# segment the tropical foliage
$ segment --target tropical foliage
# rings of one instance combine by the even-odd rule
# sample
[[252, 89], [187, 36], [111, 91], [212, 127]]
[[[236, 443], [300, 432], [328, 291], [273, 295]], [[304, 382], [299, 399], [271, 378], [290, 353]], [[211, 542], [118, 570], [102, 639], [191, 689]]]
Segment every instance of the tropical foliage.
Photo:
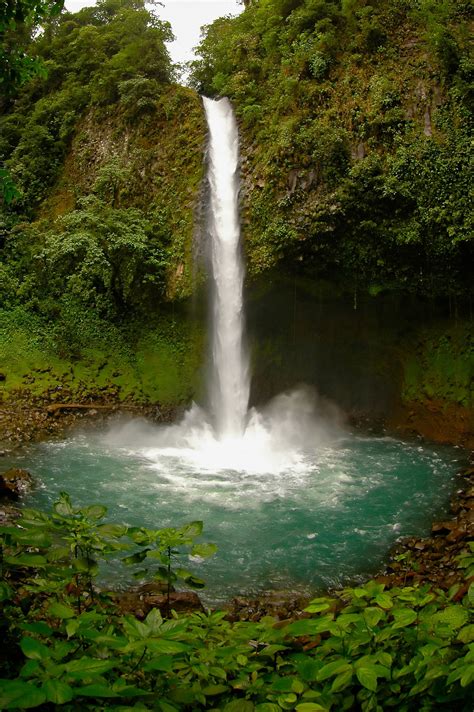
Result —
[[348, 710], [469, 710], [474, 680], [474, 626], [472, 622], [474, 557], [469, 551], [460, 557], [459, 566], [465, 570], [466, 584], [453, 587], [447, 594], [424, 587], [387, 588], [376, 582], [312, 600], [301, 619], [280, 622], [268, 617], [254, 623], [229, 623], [223, 611], [164, 616], [154, 607], [143, 620], [118, 612], [109, 594], [96, 588], [100, 562], [113, 558], [137, 568], [136, 577], [151, 576], [167, 585], [182, 580], [185, 586], [202, 587], [202, 582], [176, 561], [189, 553], [194, 560], [214, 554], [215, 546], [194, 542], [202, 531], [202, 522], [193, 522], [178, 529], [145, 529], [104, 522], [105, 506], [75, 507], [63, 493], [49, 515], [26, 508], [15, 526], [1, 528], [3, 583], [0, 590], [4, 615], [1, 634], [13, 653], [1, 660], [0, 701], [2, 709], [78, 709], [156, 710], [163, 712], [205, 709], [224, 712], [278, 712], [282, 710], [317, 712]]
[[472, 59], [468, 38], [472, 28], [472, 7], [469, 3], [447, 0], [255, 0], [239, 17], [219, 19], [207, 28], [198, 50], [201, 57], [193, 63], [193, 84], [205, 94], [230, 96], [239, 114], [243, 135], [246, 237], [251, 270], [256, 273], [273, 266], [338, 278], [351, 285], [392, 287], [432, 293], [456, 293], [470, 290], [470, 279], [465, 267], [472, 258], [472, 213], [469, 208], [469, 184], [472, 180]]

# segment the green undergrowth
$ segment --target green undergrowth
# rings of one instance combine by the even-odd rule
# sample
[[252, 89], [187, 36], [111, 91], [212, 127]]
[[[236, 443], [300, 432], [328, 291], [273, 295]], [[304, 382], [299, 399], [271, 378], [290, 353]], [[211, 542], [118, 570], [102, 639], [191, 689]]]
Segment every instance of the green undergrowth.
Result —
[[199, 383], [203, 344], [203, 333], [199, 327], [190, 323], [181, 312], [146, 318], [136, 318], [129, 322], [115, 323], [104, 319], [92, 312], [76, 309], [71, 313], [64, 313], [53, 323], [22, 308], [18, 308], [1, 314], [0, 343], [0, 370], [5, 378], [0, 383], [0, 393], [4, 399], [15, 398], [18, 391], [28, 391], [32, 396], [53, 395], [57, 401], [76, 399], [84, 400], [89, 397], [142, 402], [155, 402], [170, 405], [189, 402]]
[[403, 357], [404, 367], [404, 380], [402, 388], [402, 399], [407, 402], [434, 399], [456, 404], [466, 408], [472, 408], [474, 399], [474, 334], [472, 322], [461, 322], [443, 330], [432, 328], [425, 328], [420, 331], [417, 342], [411, 352], [404, 351]]
[[[425, 586], [388, 589], [375, 581], [312, 600], [301, 619], [278, 622], [269, 616], [257, 622], [228, 622], [223, 611], [178, 615], [170, 610], [171, 584], [200, 588], [204, 583], [181, 563], [189, 556], [194, 563], [215, 553], [215, 545], [195, 542], [202, 532], [202, 522], [192, 522], [177, 529], [147, 529], [104, 522], [106, 508], [100, 505], [75, 508], [64, 492], [48, 514], [25, 508], [15, 525], [1, 527], [3, 581], [0, 590], [3, 612], [0, 699], [1, 709], [130, 710], [242, 712], [316, 712], [352, 710], [438, 710], [466, 712], [471, 709], [474, 674], [474, 626], [472, 622], [474, 559], [472, 546], [457, 558], [457, 566], [464, 571], [464, 581], [445, 592]], [[153, 607], [143, 621], [118, 611], [111, 597], [94, 586], [100, 562], [112, 558], [135, 568], [137, 578], [151, 578], [164, 584], [162, 612]]]

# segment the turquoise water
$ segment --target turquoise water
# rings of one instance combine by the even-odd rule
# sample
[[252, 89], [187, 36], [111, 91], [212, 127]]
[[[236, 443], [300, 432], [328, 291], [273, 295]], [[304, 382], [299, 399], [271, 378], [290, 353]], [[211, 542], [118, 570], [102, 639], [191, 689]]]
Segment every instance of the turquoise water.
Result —
[[[161, 431], [156, 426], [131, 424], [124, 429], [76, 431], [62, 441], [45, 442], [31, 447], [10, 464], [26, 467], [40, 483], [24, 504], [39, 508], [49, 508], [61, 490], [68, 491], [76, 504], [106, 503], [109, 520], [155, 528], [180, 525], [201, 518], [205, 524], [203, 540], [216, 542], [219, 553], [207, 562], [193, 562], [191, 568], [208, 582], [204, 598], [213, 604], [239, 594], [250, 595], [270, 589], [310, 592], [322, 587], [333, 586], [370, 575], [382, 566], [390, 548], [400, 536], [427, 534], [431, 521], [447, 507], [461, 453], [458, 449], [433, 447], [417, 441], [408, 443], [387, 437], [369, 437], [344, 432], [310, 450], [301, 451], [297, 464], [281, 466], [268, 473], [260, 466], [257, 471], [229, 467], [203, 468], [181, 456], [177, 448], [152, 449], [149, 442]], [[105, 576], [127, 583], [112, 563]], [[146, 437], [131, 447], [137, 427], [146, 429]]]

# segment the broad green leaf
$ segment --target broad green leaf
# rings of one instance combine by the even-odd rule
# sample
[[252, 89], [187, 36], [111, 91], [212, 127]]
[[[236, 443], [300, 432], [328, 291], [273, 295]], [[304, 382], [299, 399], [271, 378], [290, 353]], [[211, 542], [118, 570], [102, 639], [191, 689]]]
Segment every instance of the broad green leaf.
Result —
[[35, 554], [24, 553], [17, 556], [9, 556], [5, 558], [5, 561], [10, 564], [16, 566], [20, 566], [38, 568], [44, 568], [47, 563], [46, 559], [43, 555]]
[[292, 678], [292, 684], [291, 688], [293, 693], [300, 694], [305, 691], [305, 686], [300, 680], [296, 678]]
[[460, 605], [452, 605], [434, 614], [430, 619], [435, 623], [445, 623], [455, 630], [462, 627], [468, 620], [468, 612]]
[[40, 706], [46, 701], [46, 697], [45, 693], [37, 688], [32, 684], [17, 680], [0, 680], [0, 709], [4, 710], [13, 709], [27, 709]]
[[159, 608], [152, 608], [145, 619], [145, 623], [149, 628], [152, 633], [155, 633], [159, 631], [162, 625], [163, 621]]
[[53, 631], [53, 629], [43, 621], [37, 621], [39, 622], [21, 624], [19, 627], [23, 630], [29, 632], [36, 633], [42, 635], [50, 635]]
[[159, 655], [159, 656], [148, 661], [143, 667], [144, 671], [153, 671], [153, 670], [165, 672], [171, 672], [173, 668], [173, 657], [170, 655]]
[[58, 680], [51, 679], [45, 681], [41, 687], [44, 692], [48, 701], [60, 705], [68, 702], [72, 700], [74, 696], [74, 690], [67, 684]]
[[374, 692], [377, 690], [377, 678], [376, 674], [372, 668], [366, 667], [359, 667], [356, 671], [357, 678], [358, 678], [360, 683], [366, 688]]
[[46, 659], [51, 656], [51, 651], [47, 646], [40, 642], [35, 639], [29, 637], [25, 637], [21, 639], [20, 645], [21, 649], [24, 655], [28, 658], [36, 660], [42, 660]]
[[288, 625], [285, 630], [290, 634], [296, 636], [313, 635], [319, 633], [328, 631], [332, 629], [334, 625], [334, 623], [331, 618], [327, 617], [322, 618], [308, 619], [302, 619]]
[[254, 712], [255, 708], [253, 703], [243, 699], [237, 699], [239, 700], [234, 700], [226, 704], [224, 708], [223, 707], [223, 712]]
[[258, 704], [255, 708], [255, 712], [281, 712], [281, 708], [279, 705], [272, 703], [260, 703], [262, 704]]
[[97, 505], [92, 505], [82, 508], [81, 508], [80, 512], [90, 519], [95, 520], [101, 519], [105, 515], [107, 511], [107, 507], [103, 505]]
[[363, 611], [363, 616], [367, 623], [371, 627], [375, 627], [381, 620], [385, 618], [385, 612], [377, 607], [366, 607]]
[[416, 611], [409, 609], [402, 609], [400, 610], [396, 610], [393, 612], [394, 622], [391, 627], [395, 629], [406, 627], [410, 625], [417, 620], [417, 615]]
[[48, 562], [54, 562], [69, 558], [71, 555], [71, 551], [69, 547], [63, 546], [57, 546], [51, 548], [46, 554]]
[[391, 668], [393, 660], [392, 656], [388, 653], [384, 652], [378, 652], [377, 654], [377, 658], [380, 663], [387, 668]]
[[76, 615], [74, 610], [69, 606], [63, 604], [59, 602], [54, 602], [49, 606], [48, 610], [51, 615], [64, 620], [72, 618]]
[[457, 639], [466, 644], [468, 644], [474, 641], [474, 623], [469, 625], [465, 626], [458, 632]]
[[154, 653], [158, 653], [172, 655], [178, 654], [190, 650], [190, 645], [176, 641], [162, 639], [160, 640], [151, 639], [147, 641], [147, 646], [150, 651]]
[[289, 677], [278, 677], [274, 678], [271, 682], [271, 689], [278, 692], [292, 692], [292, 678], [288, 676]]
[[375, 603], [377, 603], [381, 608], [385, 609], [389, 609], [393, 607], [393, 601], [391, 597], [388, 593], [379, 593], [375, 598]]
[[466, 687], [472, 682], [474, 681], [474, 666], [472, 663], [471, 665], [467, 665], [465, 670], [464, 671], [460, 681], [461, 687], [465, 688]]
[[109, 687], [105, 685], [101, 684], [93, 684], [85, 686], [79, 688], [75, 688], [76, 697], [77, 695], [95, 698], [98, 697], [103, 697], [114, 698], [119, 697], [118, 693], [113, 690]]
[[142, 563], [147, 556], [149, 549], [145, 549], [141, 551], [129, 556], [122, 558], [122, 562], [127, 565], [132, 565]]
[[184, 536], [193, 538], [198, 536], [202, 534], [203, 528], [203, 522], [198, 520], [189, 523], [181, 528], [180, 532], [181, 531]]
[[308, 682], [312, 682], [316, 681], [318, 673], [322, 666], [320, 662], [308, 656], [304, 656], [304, 659], [297, 663], [297, 669], [299, 674], [302, 679]]
[[327, 610], [331, 607], [332, 601], [326, 597], [314, 598], [316, 599], [311, 600], [310, 604], [304, 609], [306, 612], [315, 613]]
[[348, 671], [352, 671], [352, 666], [344, 660], [338, 660], [333, 662], [332, 662], [325, 665], [320, 669], [317, 675], [317, 681], [323, 681], [329, 678], [343, 673]]
[[191, 556], [196, 556], [202, 558], [207, 558], [214, 555], [217, 551], [217, 545], [212, 543], [204, 543], [200, 544], [194, 545], [191, 551]]
[[213, 696], [218, 695], [225, 692], [229, 689], [227, 685], [219, 684], [214, 684], [206, 686], [202, 689], [202, 693], [206, 696]]
[[65, 666], [66, 671], [73, 676], [84, 677], [91, 675], [99, 675], [117, 666], [116, 661], [110, 660], [102, 660], [91, 658], [87, 656], [83, 656], [82, 658], [68, 662]]
[[53, 505], [54, 511], [61, 516], [70, 516], [74, 514], [74, 512], [69, 495], [65, 492], [61, 492], [59, 500]]
[[103, 536], [113, 538], [120, 538], [127, 533], [127, 525], [115, 524], [109, 523], [111, 524], [102, 524], [97, 527], [97, 531]]
[[5, 601], [10, 599], [12, 595], [13, 591], [12, 590], [8, 585], [7, 583], [2, 581], [1, 583], [0, 581], [0, 601]]
[[338, 692], [346, 687], [351, 683], [353, 675], [352, 670], [346, 670], [346, 671], [338, 675], [334, 680], [331, 687], [331, 693], [335, 693]]
[[81, 557], [73, 559], [72, 563], [75, 570], [81, 573], [86, 573], [92, 576], [96, 575], [98, 571], [98, 565], [96, 561], [92, 559], [85, 557]]
[[205, 587], [205, 581], [193, 575], [186, 577], [184, 580], [187, 586], [189, 586], [194, 589], [201, 589]]
[[313, 702], [306, 702], [298, 704], [295, 708], [296, 712], [326, 712], [329, 708]]

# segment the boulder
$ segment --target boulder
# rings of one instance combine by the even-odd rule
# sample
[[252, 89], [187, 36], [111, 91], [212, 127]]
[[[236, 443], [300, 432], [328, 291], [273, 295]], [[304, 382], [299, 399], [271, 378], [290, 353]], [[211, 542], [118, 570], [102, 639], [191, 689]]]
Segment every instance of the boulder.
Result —
[[20, 468], [11, 468], [0, 475], [0, 497], [6, 497], [10, 499], [18, 499], [18, 497], [28, 491], [33, 486], [33, 478], [29, 472]]

